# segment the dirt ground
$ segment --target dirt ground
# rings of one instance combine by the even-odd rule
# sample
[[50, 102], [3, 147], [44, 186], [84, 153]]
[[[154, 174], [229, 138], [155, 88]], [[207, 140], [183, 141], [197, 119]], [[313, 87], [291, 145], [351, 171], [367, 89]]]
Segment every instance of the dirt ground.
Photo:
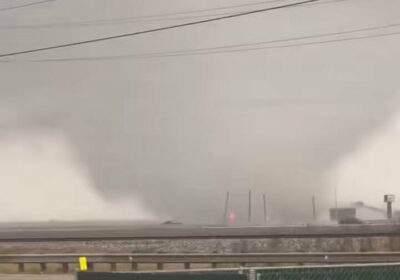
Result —
[[1, 280], [5, 279], [10, 280], [74, 280], [76, 276], [72, 275], [4, 275], [0, 274], [0, 278]]

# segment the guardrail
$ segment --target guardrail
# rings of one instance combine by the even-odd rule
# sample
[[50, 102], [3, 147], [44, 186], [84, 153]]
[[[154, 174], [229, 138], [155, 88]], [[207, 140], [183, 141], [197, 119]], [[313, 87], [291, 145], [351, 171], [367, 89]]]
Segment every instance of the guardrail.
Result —
[[117, 270], [117, 264], [130, 264], [131, 270], [138, 271], [138, 264], [157, 264], [157, 269], [160, 270], [164, 269], [164, 264], [184, 264], [184, 269], [190, 269], [192, 264], [211, 264], [211, 268], [216, 268], [220, 265], [225, 264], [237, 264], [244, 267], [248, 265], [255, 264], [271, 265], [288, 264], [304, 265], [305, 264], [341, 264], [364, 263], [389, 263], [400, 262], [400, 252], [365, 252], [361, 253], [254, 253], [232, 254], [82, 254], [38, 254], [0, 255], [0, 264], [14, 264], [18, 265], [18, 271], [22, 273], [25, 272], [25, 264], [39, 264], [41, 273], [47, 272], [47, 264], [61, 264], [63, 273], [68, 273], [70, 264], [77, 264], [80, 256], [86, 256], [89, 270], [94, 270], [94, 264], [109, 264], [111, 272]]
[[282, 226], [278, 227], [260, 226], [240, 226], [236, 227], [220, 226], [192, 226], [188, 225], [164, 226], [136, 226], [131, 224], [123, 225], [116, 225], [69, 227], [71, 225], [57, 226], [57, 224], [52, 227], [48, 225], [40, 228], [40, 225], [26, 228], [22, 227], [10, 227], [2, 226], [0, 229], [0, 241], [16, 242], [27, 241], [43, 241], [47, 242], [51, 241], [88, 240], [116, 240], [149, 239], [202, 239], [216, 238], [220, 239], [235, 238], [298, 238], [333, 237], [337, 238], [342, 237], [394, 236], [400, 235], [400, 224], [379, 225], [350, 225], [328, 226]]

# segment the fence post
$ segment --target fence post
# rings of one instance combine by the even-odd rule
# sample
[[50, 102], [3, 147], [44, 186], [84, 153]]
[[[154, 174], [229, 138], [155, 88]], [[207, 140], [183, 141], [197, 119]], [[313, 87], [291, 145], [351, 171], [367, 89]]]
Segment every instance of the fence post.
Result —
[[88, 262], [90, 263], [87, 263], [87, 270], [90, 271], [94, 271], [94, 264], [92, 262]]
[[136, 262], [132, 262], [131, 265], [132, 272], [133, 271], [137, 271], [138, 269], [138, 264]]
[[46, 263], [40, 263], [40, 273], [45, 273], [47, 269], [47, 267]]
[[18, 263], [18, 269], [19, 273], [24, 273], [25, 272], [25, 268], [24, 263]]
[[190, 269], [191, 263], [184, 263], [184, 268], [186, 269]]
[[117, 264], [116, 263], [112, 263], [110, 264], [111, 270], [112, 271], [116, 271], [117, 269]]
[[62, 263], [62, 269], [63, 273], [68, 273], [69, 269], [69, 267], [68, 263]]
[[250, 269], [249, 272], [249, 280], [256, 280], [256, 273], [255, 269]]

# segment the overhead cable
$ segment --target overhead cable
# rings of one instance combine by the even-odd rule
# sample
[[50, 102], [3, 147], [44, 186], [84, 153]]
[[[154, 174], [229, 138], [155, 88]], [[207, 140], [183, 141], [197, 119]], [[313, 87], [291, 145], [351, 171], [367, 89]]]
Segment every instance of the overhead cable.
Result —
[[0, 8], [0, 12], [2, 12], [12, 10], [28, 7], [36, 5], [43, 4], [48, 2], [52, 2], [56, 0], [41, 0], [43, 1], [32, 2], [24, 4], [18, 5], [2, 8]]
[[206, 19], [204, 20], [190, 22], [181, 24], [173, 25], [151, 29], [129, 33], [125, 33], [116, 35], [103, 37], [75, 42], [56, 45], [45, 47], [31, 49], [0, 54], [0, 57], [7, 57], [24, 54], [31, 53], [35, 53], [50, 50], [89, 44], [106, 41], [136, 36], [145, 34], [152, 33], [174, 29], [213, 22], [225, 20], [240, 17], [262, 13], [269, 11], [281, 9], [313, 2], [316, 2], [320, 0], [308, 0], [299, 2], [283, 5], [260, 9], [245, 12], [236, 14]]
[[313, 35], [267, 41], [245, 44], [228, 45], [211, 48], [203, 48], [189, 49], [177, 51], [145, 53], [129, 55], [103, 56], [91, 57], [61, 58], [38, 59], [34, 60], [21, 60], [27, 62], [53, 62], [76, 61], [92, 61], [105, 60], [128, 59], [143, 59], [168, 57], [191, 56], [230, 53], [244, 52], [270, 49], [277, 49], [303, 46], [320, 45], [331, 43], [340, 42], [362, 40], [370, 38], [378, 38], [399, 35], [400, 31], [395, 31], [383, 33], [371, 34], [341, 38], [337, 38], [315, 41], [310, 41], [295, 43], [280, 45], [270, 45], [277, 43], [292, 42], [301, 41], [307, 39], [314, 39], [332, 36], [351, 34], [400, 26], [400, 22], [393, 24], [379, 26], [363, 28], [344, 31]]
[[[107, 25], [117, 25], [133, 23], [150, 22], [172, 21], [204, 18], [217, 16], [232, 15], [239, 12], [230, 12], [217, 13], [197, 15], [178, 16], [172, 17], [167, 14], [162, 14], [154, 15], [125, 17], [104, 19], [91, 20], [83, 21], [61, 22], [54, 22], [33, 24], [5, 25], [0, 25], [0, 29], [27, 29], [50, 28], [73, 27], [93, 27]], [[324, 1], [312, 3], [303, 6], [308, 6], [328, 4], [338, 2], [351, 1], [349, 0], [327, 0], [329, 1]], [[248, 6], [255, 5], [259, 5], [283, 0], [275, 0], [273, 1], [266, 1], [254, 3], [247, 4]], [[194, 10], [192, 11], [180, 12], [180, 14], [190, 14], [195, 13], [202, 10]], [[228, 6], [222, 8], [227, 9], [237, 7], [238, 6]], [[243, 7], [245, 4], [239, 6]], [[211, 8], [206, 10], [212, 10]], [[239, 11], [244, 12], [246, 11]]]

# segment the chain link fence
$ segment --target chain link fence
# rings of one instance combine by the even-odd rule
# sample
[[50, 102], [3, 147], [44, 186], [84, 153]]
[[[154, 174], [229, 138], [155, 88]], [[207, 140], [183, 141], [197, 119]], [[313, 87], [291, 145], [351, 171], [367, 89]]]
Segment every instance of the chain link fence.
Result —
[[77, 280], [400, 280], [400, 264], [389, 264], [387, 265], [364, 265], [342, 266], [333, 266], [297, 267], [275, 268], [277, 269], [265, 268], [243, 268], [236, 270], [225, 271], [221, 270], [207, 271], [192, 271], [145, 273], [122, 272], [116, 273], [109, 272], [105, 273], [97, 272], [78, 272]]
[[382, 266], [372, 267], [365, 266], [363, 267], [337, 267], [329, 268], [325, 267], [321, 268], [310, 268], [288, 269], [266, 270], [261, 270], [257, 271], [257, 280], [394, 280], [400, 279], [400, 267], [394, 266]]

